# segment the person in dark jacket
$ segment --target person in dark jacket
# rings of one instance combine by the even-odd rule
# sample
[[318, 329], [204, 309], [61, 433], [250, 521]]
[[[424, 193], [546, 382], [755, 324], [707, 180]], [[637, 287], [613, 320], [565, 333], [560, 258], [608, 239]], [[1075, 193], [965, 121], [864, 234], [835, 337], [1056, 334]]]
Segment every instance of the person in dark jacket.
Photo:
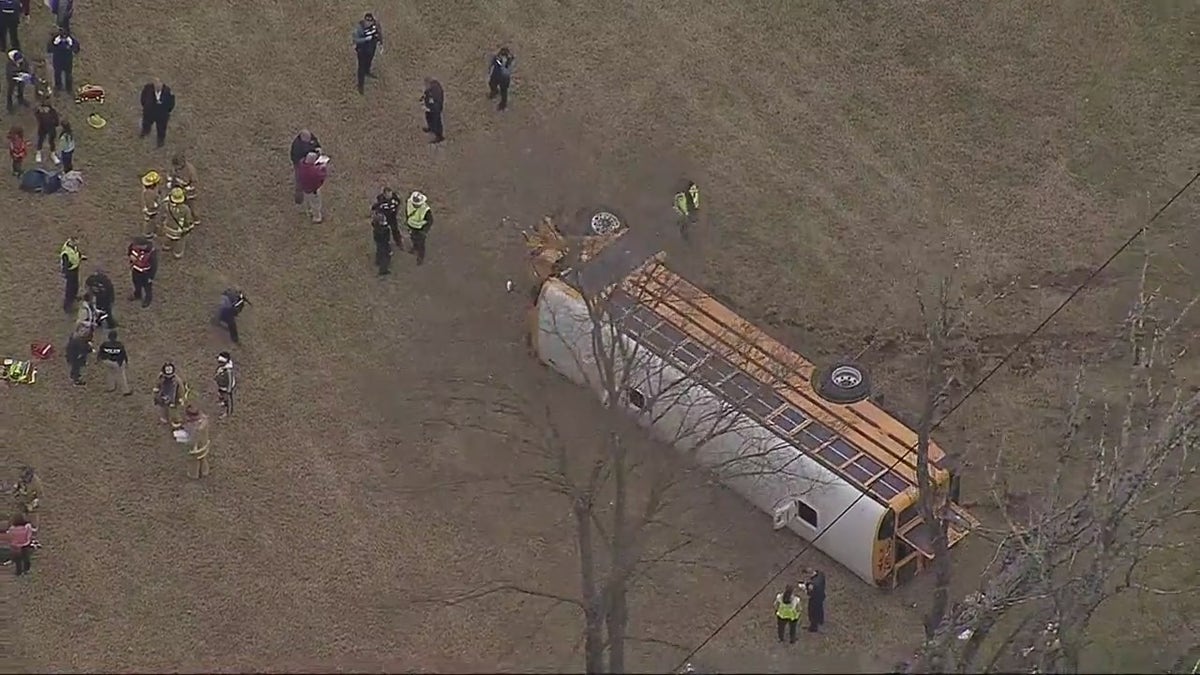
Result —
[[157, 146], [162, 147], [165, 143], [168, 122], [176, 104], [176, 99], [170, 87], [165, 85], [158, 77], [151, 82], [146, 84], [142, 90], [140, 100], [142, 111], [142, 117], [140, 137], [149, 135], [152, 125], [155, 129]]
[[245, 294], [236, 289], [226, 289], [222, 294], [216, 317], [216, 323], [225, 325], [228, 329], [231, 340], [235, 343], [239, 342], [238, 330], [236, 320], [244, 308], [249, 302]]
[[500, 96], [500, 101], [497, 107], [498, 110], [506, 110], [508, 103], [508, 94], [515, 58], [507, 47], [501, 47], [498, 53], [493, 57], [489, 72], [489, 99]]
[[374, 211], [371, 218], [372, 234], [375, 247], [375, 263], [378, 269], [378, 276], [390, 275], [390, 262], [392, 255], [392, 236], [386, 216], [381, 211]]
[[441, 143], [444, 139], [443, 113], [444, 109], [444, 92], [441, 84], [435, 79], [426, 76], [424, 82], [425, 88], [420, 100], [424, 106], [426, 126], [422, 130], [435, 135], [431, 143]]
[[73, 60], [80, 50], [80, 43], [69, 31], [67, 27], [60, 27], [55, 34], [51, 35], [46, 50], [50, 57], [53, 73], [54, 87], [55, 91], [63, 91], [74, 92], [73, 83]]
[[151, 304], [153, 293], [153, 281], [157, 271], [157, 251], [151, 239], [144, 236], [134, 237], [128, 248], [127, 256], [131, 272], [133, 291], [129, 300], [142, 300], [141, 305], [144, 309]]
[[826, 584], [825, 574], [814, 568], [811, 572], [809, 579], [805, 582], [808, 596], [807, 604], [808, 632], [817, 632], [824, 621], [824, 608]]
[[96, 308], [99, 312], [102, 325], [110, 329], [117, 328], [117, 323], [113, 315], [113, 308], [115, 296], [115, 289], [109, 276], [102, 269], [98, 269], [86, 278], [84, 284], [86, 288], [93, 296]]
[[76, 326], [68, 340], [65, 352], [65, 357], [69, 367], [71, 380], [76, 385], [85, 385], [82, 372], [87, 363], [88, 357], [92, 351], [91, 338], [91, 330], [83, 324]]
[[22, 12], [28, 16], [27, 8], [22, 8], [20, 0], [0, 0], [0, 51], [20, 50], [19, 25]]
[[392, 188], [385, 186], [377, 196], [376, 201], [371, 208], [372, 212], [382, 214], [391, 233], [393, 242], [397, 246], [402, 246], [402, 239], [398, 224], [398, 212], [402, 202]]
[[299, 175], [299, 166], [309, 153], [316, 152], [319, 156], [322, 152], [319, 140], [312, 132], [303, 128], [293, 140], [290, 149], [290, 157], [293, 168], [294, 186], [294, 202], [298, 205], [303, 204], [303, 197], [304, 193], [300, 186]]
[[383, 44], [382, 30], [372, 13], [368, 12], [356, 25], [352, 34], [352, 38], [357, 56], [357, 90], [361, 95], [364, 91], [365, 78], [374, 76], [371, 70], [373, 60], [376, 54], [377, 48]]
[[23, 107], [28, 105], [25, 97], [25, 83], [33, 81], [32, 69], [22, 53], [16, 50], [7, 52], [5, 63], [5, 87], [6, 109], [11, 113], [14, 109], [14, 93], [16, 97], [16, 102]]
[[128, 354], [116, 331], [110, 331], [107, 335], [107, 340], [98, 347], [97, 360], [104, 364], [107, 370], [105, 377], [107, 390], [111, 392], [120, 388], [124, 396], [129, 396], [133, 393], [128, 381], [126, 366], [128, 362]]
[[56, 165], [59, 161], [56, 144], [60, 119], [58, 111], [54, 108], [50, 101], [46, 100], [40, 102], [34, 110], [34, 115], [37, 127], [35, 162], [40, 164], [43, 160], [43, 147], [48, 142], [51, 157]]
[[[70, 30], [70, 23], [73, 16], [74, 0], [49, 0], [48, 4], [50, 9], [55, 15], [56, 25]], [[28, 16], [28, 10], [25, 15]]]

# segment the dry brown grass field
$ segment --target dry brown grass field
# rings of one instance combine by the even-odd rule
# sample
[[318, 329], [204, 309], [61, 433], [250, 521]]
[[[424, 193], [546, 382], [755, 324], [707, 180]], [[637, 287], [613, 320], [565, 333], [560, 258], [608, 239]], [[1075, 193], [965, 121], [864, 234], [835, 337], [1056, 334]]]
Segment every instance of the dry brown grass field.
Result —
[[[59, 351], [37, 385], [0, 391], [0, 450], [6, 475], [25, 462], [38, 467], [46, 487], [42, 549], [29, 579], [2, 578], [14, 669], [29, 671], [277, 670], [548, 671], [581, 669], [579, 616], [514, 596], [449, 607], [416, 600], [457, 594], [497, 579], [531, 579], [565, 594], [578, 587], [572, 527], [561, 497], [503, 488], [531, 467], [471, 422], [490, 411], [463, 401], [459, 383], [494, 380], [552, 395], [573, 411], [575, 433], [595, 433], [598, 406], [530, 360], [523, 345], [523, 298], [503, 285], [526, 274], [519, 234], [500, 222], [616, 205], [634, 227], [659, 229], [672, 264], [814, 361], [871, 347], [863, 356], [892, 408], [915, 413], [921, 370], [916, 289], [945, 273], [975, 296], [1013, 289], [970, 322], [970, 333], [987, 359], [996, 359], [1190, 176], [1200, 155], [1200, 86], [1195, 79], [1200, 11], [1194, 2], [1093, 0], [982, 3], [684, 2], [545, 0], [327, 2], [296, 0], [172, 2], [98, 0], [81, 3], [75, 22], [83, 46], [76, 77], [108, 88], [105, 130], [87, 129], [75, 104], [62, 100], [80, 135], [76, 161], [88, 183], [79, 195], [37, 197], [0, 185], [4, 242], [0, 249], [0, 352], [26, 354], [31, 340], [53, 339]], [[1058, 432], [1067, 386], [1081, 358], [1102, 381], [1115, 365], [1102, 358], [1130, 302], [1136, 255], [1116, 265], [1033, 342], [1031, 354], [997, 375], [941, 428], [937, 439], [967, 463], [966, 490], [979, 489], [1001, 443], [1010, 475], [1037, 475]], [[635, 595], [631, 668], [667, 670], [719, 623], [801, 547], [732, 494], [697, 484], [680, 528], [693, 533], [692, 564], [664, 571]], [[927, 580], [890, 594], [872, 589], [811, 551], [800, 561], [830, 571], [829, 631], [789, 649], [775, 643], [768, 598], [737, 618], [695, 658], [708, 668], [808, 672], [885, 668], [918, 644]], [[227, 342], [207, 322], [221, 289], [239, 284], [254, 302], [242, 321], [240, 410], [215, 430], [214, 474], [203, 483], [188, 480], [182, 454], [156, 422], [149, 391], [159, 365], [173, 359], [213, 413], [212, 358]], [[137, 396], [107, 395], [94, 368], [87, 387], [71, 387], [60, 355], [70, 322], [61, 312], [54, 253], [68, 234], [80, 234], [90, 269], [112, 271]], [[204, 220], [184, 261], [162, 260], [153, 307], [130, 304], [123, 251], [140, 224], [137, 177], [185, 149], [199, 171]], [[1165, 667], [1198, 637], [1195, 596], [1138, 598], [1112, 608], [1089, 653], [1090, 666], [1105, 671]], [[438, 218], [425, 267], [399, 255], [391, 278], [375, 278], [366, 212], [381, 184], [428, 193]], [[1198, 199], [1191, 194], [1162, 217], [1152, 234], [1155, 281], [1174, 299], [1196, 292]], [[288, 143], [307, 126], [333, 158], [324, 225], [311, 225], [291, 204]], [[160, 75], [179, 97], [166, 149], [137, 138], [139, 87]], [[364, 97], [354, 91], [350, 28], [365, 10], [377, 13], [389, 40]], [[669, 226], [669, 196], [685, 174], [706, 189], [706, 217], [693, 243], [684, 245]], [[519, 56], [510, 110], [498, 114], [485, 98], [485, 57], [503, 43]], [[447, 142], [428, 145], [417, 102], [424, 75], [438, 76], [447, 90]], [[991, 547], [974, 539], [955, 552], [959, 586], [970, 586]], [[39, 47], [51, 20], [38, 6], [22, 39]]]

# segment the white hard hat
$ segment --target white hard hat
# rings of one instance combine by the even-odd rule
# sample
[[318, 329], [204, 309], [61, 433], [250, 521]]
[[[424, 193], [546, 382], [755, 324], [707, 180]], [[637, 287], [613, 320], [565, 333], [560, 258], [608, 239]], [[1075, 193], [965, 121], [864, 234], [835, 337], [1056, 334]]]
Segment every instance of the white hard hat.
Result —
[[427, 197], [422, 193], [418, 191], [415, 191], [410, 194], [409, 201], [415, 206], [421, 206], [427, 201]]

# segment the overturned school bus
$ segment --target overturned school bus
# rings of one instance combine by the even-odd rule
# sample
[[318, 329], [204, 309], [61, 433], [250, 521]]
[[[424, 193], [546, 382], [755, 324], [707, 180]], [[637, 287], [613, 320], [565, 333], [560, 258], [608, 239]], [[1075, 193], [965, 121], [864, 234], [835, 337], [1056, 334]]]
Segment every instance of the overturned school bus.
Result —
[[[605, 400], [613, 395], [600, 382], [603, 370], [622, 370], [617, 405], [629, 412], [658, 439], [674, 445], [714, 472], [721, 482], [773, 518], [774, 527], [791, 529], [869, 583], [892, 589], [919, 574], [934, 557], [932, 531], [919, 513], [916, 467], [916, 433], [867, 399], [866, 373], [849, 362], [818, 374], [813, 365], [668, 269], [662, 252], [638, 232], [624, 230], [585, 238], [575, 259], [569, 261], [567, 241], [547, 218], [534, 233], [526, 233], [537, 283], [530, 318], [530, 344], [541, 361], [576, 383], [593, 389]], [[957, 504], [960, 479], [949, 470], [943, 450], [930, 443], [931, 478], [944, 504], [952, 547], [978, 522]], [[605, 367], [605, 354], [634, 355]], [[679, 431], [690, 426], [718, 431], [707, 435]]]

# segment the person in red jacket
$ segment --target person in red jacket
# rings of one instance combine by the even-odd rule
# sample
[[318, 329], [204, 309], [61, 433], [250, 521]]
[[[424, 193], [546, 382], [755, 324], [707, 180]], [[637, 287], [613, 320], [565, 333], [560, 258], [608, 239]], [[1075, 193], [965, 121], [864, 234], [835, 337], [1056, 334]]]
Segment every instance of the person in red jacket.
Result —
[[303, 201], [306, 209], [310, 215], [313, 223], [322, 223], [322, 204], [319, 192], [327, 177], [327, 160], [315, 152], [309, 152], [297, 167], [297, 182], [303, 194]]
[[7, 138], [9, 148], [9, 152], [12, 163], [12, 174], [20, 179], [23, 173], [23, 163], [27, 155], [29, 144], [25, 137], [23, 128], [19, 125], [15, 125], [10, 128]]

